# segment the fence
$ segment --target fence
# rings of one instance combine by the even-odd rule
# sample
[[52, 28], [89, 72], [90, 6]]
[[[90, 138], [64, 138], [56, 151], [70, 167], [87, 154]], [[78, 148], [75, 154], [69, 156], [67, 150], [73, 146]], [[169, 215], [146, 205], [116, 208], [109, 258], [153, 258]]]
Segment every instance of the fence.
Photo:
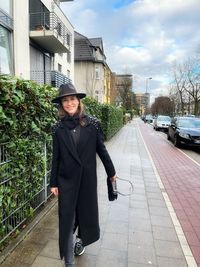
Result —
[[[18, 228], [23, 225], [23, 224], [31, 214], [33, 212], [37, 210], [42, 204], [46, 202], [51, 194], [49, 184], [49, 179], [51, 164], [51, 151], [52, 141], [50, 140], [44, 141], [46, 142], [41, 141], [41, 152], [44, 169], [44, 177], [42, 178], [40, 183], [37, 187], [37, 191], [33, 190], [34, 184], [30, 184], [30, 177], [26, 181], [26, 175], [28, 174], [22, 173], [19, 174], [17, 179], [13, 175], [12, 162], [9, 155], [8, 151], [8, 147], [9, 143], [0, 144], [0, 246], [10, 236], [15, 233]], [[23, 180], [23, 186], [21, 186], [19, 182]], [[37, 168], [37, 166], [30, 166], [33, 168]]]
[[53, 12], [38, 12], [34, 13], [30, 13], [30, 29], [31, 31], [36, 30], [56, 30], [59, 36], [63, 38], [65, 44], [70, 48], [71, 48], [72, 44], [72, 35], [68, 29], [58, 16]]

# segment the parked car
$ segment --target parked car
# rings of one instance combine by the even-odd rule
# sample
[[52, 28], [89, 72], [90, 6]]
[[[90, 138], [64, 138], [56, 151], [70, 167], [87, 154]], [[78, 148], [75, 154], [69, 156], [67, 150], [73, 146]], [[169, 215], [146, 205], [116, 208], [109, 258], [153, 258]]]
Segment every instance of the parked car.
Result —
[[167, 131], [169, 126], [171, 123], [171, 117], [162, 115], [158, 115], [156, 119], [154, 121], [154, 129], [157, 130], [157, 131], [161, 129]]
[[153, 121], [153, 116], [151, 114], [147, 114], [146, 116], [145, 114], [144, 121], [146, 123], [152, 123]]
[[167, 138], [173, 142], [176, 147], [181, 147], [181, 145], [191, 146], [200, 147], [200, 118], [188, 117], [174, 117], [176, 118], [172, 119], [171, 124], [168, 129]]

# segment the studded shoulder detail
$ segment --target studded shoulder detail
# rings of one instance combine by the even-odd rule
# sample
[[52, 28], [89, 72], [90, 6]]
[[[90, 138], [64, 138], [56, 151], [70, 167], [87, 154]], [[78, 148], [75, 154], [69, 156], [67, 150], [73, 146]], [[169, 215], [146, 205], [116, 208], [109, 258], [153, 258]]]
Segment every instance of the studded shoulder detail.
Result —
[[58, 120], [52, 127], [52, 134], [54, 135], [57, 129], [60, 128], [61, 124], [61, 120]]
[[95, 117], [88, 115], [88, 120], [89, 124], [93, 125], [97, 130], [97, 131], [101, 131], [100, 120]]

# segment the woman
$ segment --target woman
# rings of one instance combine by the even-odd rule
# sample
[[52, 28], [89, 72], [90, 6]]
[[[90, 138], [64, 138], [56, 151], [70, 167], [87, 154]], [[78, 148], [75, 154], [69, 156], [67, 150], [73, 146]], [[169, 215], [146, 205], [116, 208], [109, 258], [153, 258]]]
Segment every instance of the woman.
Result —
[[[58, 196], [59, 214], [59, 241], [60, 255], [65, 261], [65, 266], [74, 266], [74, 255], [81, 255], [84, 251], [84, 247], [98, 240], [100, 235], [98, 214], [97, 191], [96, 156], [97, 152], [105, 168], [107, 174], [113, 182], [116, 178], [115, 169], [103, 141], [103, 134], [99, 122], [94, 118], [84, 114], [80, 99], [86, 96], [84, 93], [78, 93], [72, 83], [61, 85], [59, 91], [59, 95], [51, 102], [59, 104], [59, 114], [60, 120], [55, 127], [53, 137], [53, 153], [51, 177], [50, 181], [51, 191], [55, 196]], [[78, 225], [78, 240], [73, 248], [73, 233]]]

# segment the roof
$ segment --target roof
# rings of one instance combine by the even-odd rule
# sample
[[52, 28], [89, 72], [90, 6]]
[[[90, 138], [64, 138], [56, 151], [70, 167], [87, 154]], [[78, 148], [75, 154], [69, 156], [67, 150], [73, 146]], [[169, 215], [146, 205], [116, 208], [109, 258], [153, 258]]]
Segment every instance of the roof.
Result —
[[96, 56], [94, 52], [97, 48], [100, 49], [101, 52], [104, 56], [103, 49], [103, 45], [102, 38], [93, 38], [89, 39], [83, 35], [77, 32], [75, 32], [74, 35], [74, 57], [75, 61], [97, 61], [96, 58]]
[[104, 53], [103, 48], [103, 42], [101, 37], [97, 38], [89, 38], [89, 40], [95, 48], [96, 47], [97, 47], [101, 49], [102, 53]]

